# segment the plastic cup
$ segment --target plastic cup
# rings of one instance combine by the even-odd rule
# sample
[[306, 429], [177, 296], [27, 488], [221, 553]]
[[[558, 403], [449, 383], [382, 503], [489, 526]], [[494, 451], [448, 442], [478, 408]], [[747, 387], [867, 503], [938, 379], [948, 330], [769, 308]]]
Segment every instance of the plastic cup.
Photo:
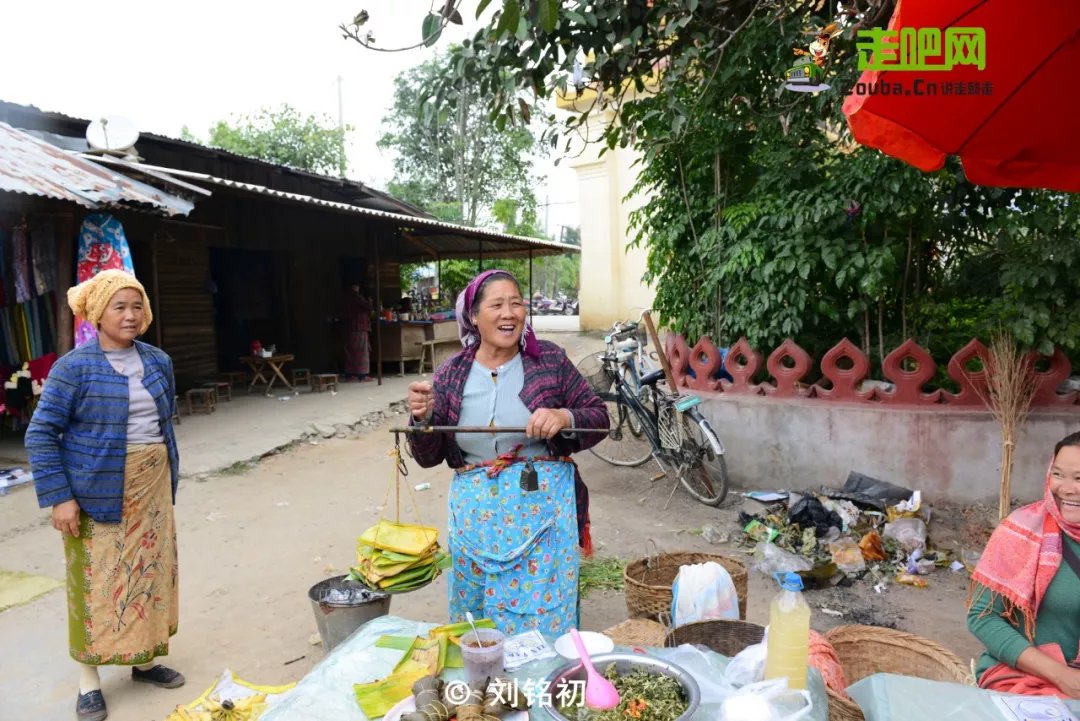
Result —
[[479, 639], [471, 630], [460, 637], [460, 643], [466, 680], [469, 684], [487, 679], [493, 679], [503, 674], [504, 641], [504, 635], [496, 629], [477, 629]]

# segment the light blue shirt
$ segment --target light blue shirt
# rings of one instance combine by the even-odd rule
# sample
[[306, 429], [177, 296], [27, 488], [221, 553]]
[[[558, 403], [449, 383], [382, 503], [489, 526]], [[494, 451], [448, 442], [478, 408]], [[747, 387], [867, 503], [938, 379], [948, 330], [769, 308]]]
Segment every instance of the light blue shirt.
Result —
[[[517, 354], [512, 360], [494, 370], [474, 361], [464, 388], [459, 425], [465, 426], [526, 427], [532, 413], [520, 398], [524, 382], [524, 373], [521, 355]], [[541, 440], [530, 439], [523, 434], [502, 434], [492, 435], [476, 433], [457, 434], [456, 439], [467, 463], [471, 464], [493, 459], [521, 443], [525, 446], [518, 454], [525, 457], [544, 456], [547, 452], [546, 443]]]

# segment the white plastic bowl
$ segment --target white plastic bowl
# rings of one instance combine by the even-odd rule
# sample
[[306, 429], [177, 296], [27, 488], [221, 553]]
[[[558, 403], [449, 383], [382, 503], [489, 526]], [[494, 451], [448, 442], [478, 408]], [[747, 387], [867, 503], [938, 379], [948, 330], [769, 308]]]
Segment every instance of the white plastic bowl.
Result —
[[[594, 657], [598, 655], [611, 653], [615, 647], [612, 639], [601, 633], [581, 631], [579, 634], [590, 657]], [[556, 652], [562, 657], [568, 660], [579, 660], [579, 654], [569, 633], [557, 638], [554, 645]]]

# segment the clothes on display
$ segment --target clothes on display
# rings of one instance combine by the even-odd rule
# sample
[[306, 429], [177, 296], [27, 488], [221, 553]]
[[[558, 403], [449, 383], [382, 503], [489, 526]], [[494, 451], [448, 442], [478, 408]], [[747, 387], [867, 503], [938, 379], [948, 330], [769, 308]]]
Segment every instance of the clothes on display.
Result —
[[[103, 270], [120, 269], [135, 274], [129, 246], [122, 224], [109, 213], [93, 213], [86, 216], [80, 229], [78, 239], [77, 282], [81, 283], [93, 277]], [[81, 318], [75, 318], [74, 347], [79, 347], [96, 337], [96, 330], [92, 324]]]
[[12, 227], [0, 227], [0, 413], [15, 417], [23, 421], [28, 419], [43, 382], [56, 359], [56, 269], [57, 255], [55, 229], [50, 217], [24, 218]]

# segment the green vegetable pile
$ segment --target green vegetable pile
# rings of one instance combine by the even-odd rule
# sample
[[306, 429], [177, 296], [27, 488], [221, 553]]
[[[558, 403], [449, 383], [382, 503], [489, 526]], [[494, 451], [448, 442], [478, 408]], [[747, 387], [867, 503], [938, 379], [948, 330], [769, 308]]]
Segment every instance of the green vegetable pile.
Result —
[[685, 712], [689, 704], [678, 681], [673, 678], [639, 668], [628, 674], [619, 675], [613, 663], [605, 671], [604, 676], [613, 683], [620, 695], [620, 704], [613, 709], [602, 711], [591, 710], [585, 707], [582, 700], [578, 700], [579, 705], [558, 708], [559, 713], [572, 721], [674, 721]]

